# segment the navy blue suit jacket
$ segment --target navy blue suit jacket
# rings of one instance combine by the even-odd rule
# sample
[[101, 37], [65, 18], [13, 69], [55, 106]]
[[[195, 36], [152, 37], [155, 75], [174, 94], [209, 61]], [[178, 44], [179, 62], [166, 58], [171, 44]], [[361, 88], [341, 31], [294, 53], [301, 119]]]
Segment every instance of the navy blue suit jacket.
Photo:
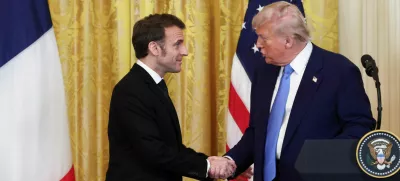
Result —
[[[312, 139], [335, 139], [360, 138], [375, 127], [375, 121], [372, 115], [369, 100], [365, 92], [360, 71], [352, 62], [342, 55], [330, 52], [313, 45], [313, 49], [295, 98], [285, 135], [280, 158], [277, 168], [279, 173], [279, 180], [284, 181], [300, 181], [301, 179], [299, 174], [294, 167], [297, 157], [305, 140]], [[254, 174], [254, 181], [263, 181], [264, 154], [264, 150], [268, 120], [270, 109], [271, 101], [277, 78], [281, 67], [267, 64], [263, 62], [256, 71], [252, 82], [250, 120], [250, 123], [243, 136], [236, 146], [235, 146], [226, 154], [234, 159], [238, 167], [236, 173], [239, 174], [246, 170], [253, 162], [255, 167]], [[317, 77], [317, 82], [313, 81], [313, 77]]]

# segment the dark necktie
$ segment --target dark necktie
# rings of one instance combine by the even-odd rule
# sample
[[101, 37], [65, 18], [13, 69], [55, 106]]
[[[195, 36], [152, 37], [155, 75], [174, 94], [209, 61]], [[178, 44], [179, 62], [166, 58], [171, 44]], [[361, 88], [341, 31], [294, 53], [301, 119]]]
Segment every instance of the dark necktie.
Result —
[[168, 98], [169, 98], [168, 89], [164, 80], [163, 78], [158, 84], [158, 85], [161, 89], [163, 92], [165, 97], [166, 96]]

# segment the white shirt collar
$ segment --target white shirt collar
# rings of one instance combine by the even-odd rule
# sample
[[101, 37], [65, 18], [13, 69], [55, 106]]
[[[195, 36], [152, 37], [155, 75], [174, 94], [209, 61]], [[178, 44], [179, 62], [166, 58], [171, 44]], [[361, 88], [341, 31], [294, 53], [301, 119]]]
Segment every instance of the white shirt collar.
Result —
[[309, 41], [306, 45], [304, 49], [300, 52], [290, 64], [290, 65], [294, 70], [294, 72], [298, 74], [302, 72], [304, 72], [305, 69], [311, 55], [311, 54], [313, 47], [312, 43]]
[[144, 69], [145, 69], [146, 72], [148, 72], [155, 82], [157, 84], [163, 79], [162, 77], [149, 67], [145, 64], [139, 60], [137, 60], [136, 64], [140, 66]]

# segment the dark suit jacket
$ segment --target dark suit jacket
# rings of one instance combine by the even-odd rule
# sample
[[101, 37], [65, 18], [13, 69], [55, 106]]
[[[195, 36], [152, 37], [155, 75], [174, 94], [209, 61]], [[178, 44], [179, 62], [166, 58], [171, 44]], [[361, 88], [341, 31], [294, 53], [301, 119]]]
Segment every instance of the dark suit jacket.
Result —
[[[360, 138], [366, 133], [374, 129], [375, 125], [375, 121], [371, 113], [370, 103], [364, 89], [360, 72], [358, 68], [344, 56], [327, 51], [313, 45], [313, 49], [295, 98], [285, 135], [279, 162], [277, 169], [280, 174], [279, 180], [284, 181], [302, 181], [294, 166], [296, 159], [305, 140], [310, 139], [333, 139]], [[271, 102], [272, 97], [278, 75], [281, 67], [270, 65], [263, 63], [256, 71], [252, 83], [250, 121], [249, 125], [239, 143], [226, 154], [233, 158], [238, 166], [237, 173], [241, 173], [254, 162], [254, 181], [263, 181], [264, 153], [264, 149], [266, 138], [266, 133]], [[313, 77], [317, 78], [316, 82], [313, 81]]]
[[199, 179], [205, 178], [207, 170], [207, 156], [201, 153], [198, 153], [182, 144], [182, 138], [177, 114], [172, 102], [169, 98], [164, 95], [162, 91], [149, 74], [139, 65], [135, 64], [127, 75], [120, 80], [115, 87], [112, 94], [109, 117], [108, 133], [110, 150], [109, 167], [106, 176], [106, 181], [181, 181], [183, 176]]

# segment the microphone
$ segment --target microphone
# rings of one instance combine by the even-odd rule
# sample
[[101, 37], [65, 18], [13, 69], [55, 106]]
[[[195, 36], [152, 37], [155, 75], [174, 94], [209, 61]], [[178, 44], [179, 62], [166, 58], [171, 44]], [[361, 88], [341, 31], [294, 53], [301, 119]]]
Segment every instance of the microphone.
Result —
[[378, 69], [376, 65], [375, 61], [370, 55], [366, 54], [361, 57], [361, 62], [363, 66], [366, 70], [365, 70], [367, 75], [371, 77], [373, 77], [374, 80], [379, 82], [378, 71]]
[[378, 67], [376, 65], [375, 61], [370, 55], [366, 54], [361, 57], [361, 62], [363, 66], [365, 69], [366, 74], [374, 79], [376, 88], [377, 88], [377, 93], [378, 105], [377, 109], [378, 113], [378, 118], [376, 128], [376, 130], [379, 130], [381, 125], [382, 111], [382, 110], [381, 91], [380, 86], [381, 85], [379, 81], [378, 71]]

